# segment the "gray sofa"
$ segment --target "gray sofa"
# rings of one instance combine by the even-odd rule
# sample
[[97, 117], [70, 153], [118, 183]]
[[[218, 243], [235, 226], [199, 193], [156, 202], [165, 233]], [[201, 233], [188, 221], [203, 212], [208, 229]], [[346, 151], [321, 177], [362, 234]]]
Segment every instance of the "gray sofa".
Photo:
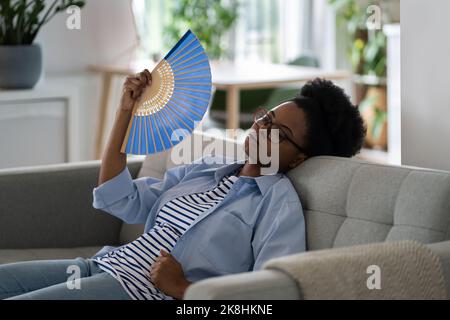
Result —
[[[448, 292], [450, 292], [450, 192], [450, 173], [441, 171], [370, 164], [360, 160], [329, 157], [318, 157], [309, 160], [288, 174], [298, 192], [303, 205], [307, 228], [307, 240], [308, 250], [318, 250], [378, 242], [411, 239], [428, 245], [440, 258]], [[142, 230], [142, 226], [129, 226], [110, 216], [92, 208], [92, 188], [96, 186], [100, 161], [0, 171], [0, 263], [40, 259], [57, 259], [91, 256], [104, 245], [118, 245], [133, 240]], [[272, 269], [207, 279], [191, 285], [185, 295], [185, 299], [300, 299], [301, 295], [295, 282], [285, 274]], [[170, 163], [166, 154], [161, 154], [149, 161], [134, 160], [127, 162], [133, 177], [149, 175], [161, 177]]]
[[[77, 257], [90, 257], [105, 244], [119, 245], [121, 241], [122, 221], [92, 208], [92, 190], [97, 184], [100, 162], [93, 161], [83, 163], [54, 165], [15, 169], [0, 170], [0, 264], [18, 261], [45, 259], [63, 259]], [[129, 161], [128, 166], [131, 172], [136, 178], [143, 161]]]

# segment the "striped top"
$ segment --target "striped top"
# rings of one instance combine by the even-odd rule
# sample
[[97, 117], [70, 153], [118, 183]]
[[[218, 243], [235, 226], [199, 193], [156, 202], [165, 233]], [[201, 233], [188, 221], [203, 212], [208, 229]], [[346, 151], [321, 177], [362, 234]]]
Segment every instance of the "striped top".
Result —
[[178, 197], [166, 203], [160, 210], [157, 215], [154, 227], [147, 232], [130, 243], [93, 260], [103, 270], [107, 272], [117, 279], [132, 299], [137, 300], [171, 300], [175, 298], [165, 294], [154, 285], [150, 278], [150, 268], [160, 253], [160, 248], [170, 253], [179, 238], [200, 215], [212, 209], [223, 200], [237, 179], [237, 170], [231, 174], [222, 178], [218, 184], [212, 189], [203, 193], [196, 193]]

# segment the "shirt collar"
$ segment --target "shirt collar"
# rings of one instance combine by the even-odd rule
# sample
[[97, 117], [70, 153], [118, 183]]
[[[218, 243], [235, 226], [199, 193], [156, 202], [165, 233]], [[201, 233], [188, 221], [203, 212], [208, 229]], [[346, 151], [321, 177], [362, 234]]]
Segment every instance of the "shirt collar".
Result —
[[[282, 178], [283, 174], [282, 173], [278, 173], [273, 175], [263, 175], [258, 177], [254, 177], [242, 176], [238, 178], [246, 179], [257, 185], [262, 195], [264, 195], [270, 188], [273, 185]], [[233, 162], [214, 168], [209, 168], [204, 171], [215, 171], [214, 176], [217, 183], [225, 176], [231, 173], [237, 169], [241, 166], [245, 164], [245, 160], [234, 160]]]

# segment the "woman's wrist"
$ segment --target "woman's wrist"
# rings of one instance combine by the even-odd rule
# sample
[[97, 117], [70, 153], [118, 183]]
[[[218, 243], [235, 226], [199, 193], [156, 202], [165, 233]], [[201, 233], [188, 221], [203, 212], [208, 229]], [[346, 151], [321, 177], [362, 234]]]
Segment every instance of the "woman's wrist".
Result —
[[192, 283], [185, 279], [183, 279], [178, 288], [178, 292], [176, 296], [174, 297], [180, 300], [183, 298], [184, 294], [187, 289]]

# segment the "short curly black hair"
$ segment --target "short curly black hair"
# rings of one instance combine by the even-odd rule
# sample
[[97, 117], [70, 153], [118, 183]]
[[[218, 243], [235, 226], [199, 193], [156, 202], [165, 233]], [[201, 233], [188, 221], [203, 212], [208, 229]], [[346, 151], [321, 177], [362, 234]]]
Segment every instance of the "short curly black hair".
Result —
[[357, 107], [351, 103], [350, 98], [345, 94], [344, 90], [328, 80], [317, 78], [306, 83], [302, 88], [300, 92], [295, 98], [290, 100], [296, 103], [306, 113], [307, 131], [306, 144], [305, 146], [308, 156], [313, 156], [326, 155], [344, 157], [351, 157], [359, 152], [363, 144], [366, 131], [366, 127]]

